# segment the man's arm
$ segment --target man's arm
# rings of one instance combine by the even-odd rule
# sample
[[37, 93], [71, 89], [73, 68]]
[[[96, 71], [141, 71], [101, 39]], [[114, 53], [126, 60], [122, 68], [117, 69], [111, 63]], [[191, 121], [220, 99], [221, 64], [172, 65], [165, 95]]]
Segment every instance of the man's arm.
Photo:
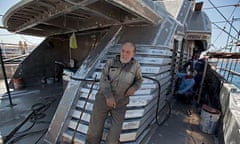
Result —
[[192, 89], [193, 85], [194, 87], [195, 82], [196, 81], [192, 80], [190, 81], [189, 81], [188, 85], [184, 88], [178, 91], [179, 94], [183, 94], [189, 90]]
[[100, 84], [101, 90], [103, 94], [106, 98], [110, 98], [114, 96], [113, 95], [110, 83], [111, 81], [111, 80], [109, 76], [109, 69], [112, 63], [112, 60], [108, 60], [106, 63], [102, 72], [101, 81], [100, 79]]
[[141, 71], [140, 65], [141, 64], [137, 63], [137, 69], [135, 75], [134, 81], [132, 85], [127, 91], [125, 95], [125, 96], [129, 96], [134, 95], [135, 91], [139, 89], [141, 87], [143, 80], [142, 74]]
[[135, 75], [134, 83], [133, 83], [132, 87], [136, 89], [134, 90], [138, 90], [141, 86], [143, 81], [142, 73], [141, 72], [141, 68], [139, 63], [137, 63], [137, 69]]
[[183, 78], [188, 74], [185, 73], [177, 72], [176, 75], [178, 78]]

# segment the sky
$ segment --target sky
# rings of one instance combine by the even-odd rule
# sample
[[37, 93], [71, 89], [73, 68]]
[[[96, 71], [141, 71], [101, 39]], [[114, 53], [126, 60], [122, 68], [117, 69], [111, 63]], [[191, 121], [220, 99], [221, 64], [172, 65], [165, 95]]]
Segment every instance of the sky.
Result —
[[[35, 37], [26, 35], [22, 35], [8, 32], [8, 31], [4, 29], [0, 29], [0, 43], [5, 43], [18, 44], [20, 40], [21, 41], [25, 41], [29, 44], [27, 45], [34, 45], [36, 46], [41, 43], [44, 39], [44, 37]], [[0, 0], [0, 26], [4, 26], [3, 25], [2, 19], [4, 14], [6, 13], [8, 9], [21, 0]]]
[[[211, 49], [215, 50], [215, 49], [224, 48], [228, 45], [228, 47], [231, 41], [236, 42], [237, 41], [230, 37], [229, 40], [227, 44], [228, 35], [217, 27], [224, 28], [225, 31], [227, 32], [230, 32], [231, 31], [232, 36], [237, 37], [238, 34], [240, 32], [240, 0], [202, 0], [202, 2], [204, 2], [203, 9], [207, 14], [211, 21], [214, 22], [216, 25], [212, 24], [212, 38], [211, 39], [212, 48]], [[222, 13], [224, 16], [229, 21], [229, 23], [223, 21], [226, 21], [221, 15], [220, 13]], [[216, 7], [218, 7], [218, 10], [220, 11], [220, 13], [218, 13], [218, 11], [216, 9], [209, 9], [213, 7], [213, 5]], [[240, 52], [239, 50], [239, 47], [238, 48], [235, 47], [236, 49], [232, 50], [236, 52]], [[232, 28], [230, 31], [230, 26], [229, 23], [232, 24], [235, 29]], [[235, 7], [235, 6], [229, 6], [234, 4], [239, 4], [239, 6], [238, 7]], [[234, 22], [231, 22], [233, 19], [236, 20]], [[200, 0], [197, 0], [197, 2], [200, 2]], [[227, 6], [227, 7], [221, 7], [221, 6]], [[213, 5], [211, 3], [213, 3]], [[239, 37], [238, 40], [239, 40]], [[238, 31], [238, 33], [237, 32]]]
[[[198, 2], [204, 2], [203, 7], [203, 11], [205, 11], [209, 17], [212, 22], [216, 22], [218, 23], [214, 23], [218, 26], [212, 25], [212, 32], [211, 45], [213, 49], [217, 49], [226, 47], [227, 43], [226, 42], [228, 38], [227, 34], [218, 28], [216, 27], [224, 28], [224, 30], [228, 32], [230, 31], [229, 24], [225, 22], [225, 23], [222, 21], [226, 21], [215, 9], [211, 9], [213, 6], [209, 1], [210, 0], [195, 0]], [[214, 5], [214, 6], [219, 7], [218, 10], [223, 14], [226, 19], [231, 20], [234, 18], [239, 20], [234, 22], [232, 24], [239, 32], [240, 28], [240, 6], [238, 7], [231, 6], [225, 7], [220, 7], [218, 6], [223, 6], [235, 4], [239, 4], [240, 0], [211, 0], [211, 1]], [[6, 30], [0, 29], [0, 42], [7, 43], [18, 43], [18, 41], [25, 41], [28, 43], [35, 45], [39, 44], [44, 38], [45, 37], [35, 37], [10, 33]], [[4, 15], [7, 10], [16, 3], [20, 1], [21, 0], [0, 0], [0, 17], [1, 21], [0, 26], [3, 26], [2, 21], [2, 15]], [[232, 28], [232, 34], [233, 36], [237, 36], [237, 34]], [[229, 37], [229, 41], [233, 40]]]

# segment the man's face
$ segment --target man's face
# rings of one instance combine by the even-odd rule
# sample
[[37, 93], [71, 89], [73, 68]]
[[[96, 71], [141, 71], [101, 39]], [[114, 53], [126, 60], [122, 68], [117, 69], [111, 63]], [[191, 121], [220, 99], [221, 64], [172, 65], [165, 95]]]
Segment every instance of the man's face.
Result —
[[130, 60], [134, 57], [134, 53], [135, 54], [133, 45], [130, 43], [126, 43], [122, 46], [120, 54], [120, 60], [122, 63], [126, 63], [130, 62]]
[[197, 53], [194, 55], [194, 59], [197, 59], [195, 60], [199, 59], [200, 55], [201, 54]]

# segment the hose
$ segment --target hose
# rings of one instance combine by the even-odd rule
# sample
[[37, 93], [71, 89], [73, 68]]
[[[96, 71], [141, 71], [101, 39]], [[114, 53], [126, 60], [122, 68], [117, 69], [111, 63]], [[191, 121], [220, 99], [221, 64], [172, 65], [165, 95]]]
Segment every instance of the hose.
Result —
[[[165, 100], [165, 104], [160, 110], [159, 106], [161, 97], [161, 86], [160, 82], [156, 79], [146, 75], [143, 75], [144, 78], [151, 80], [157, 83], [158, 87], [158, 93], [157, 106], [155, 114], [155, 118], [156, 122], [158, 125], [159, 126], [160, 126], [165, 123], [170, 116], [171, 114], [171, 107], [170, 103], [166, 98]], [[169, 110], [166, 117], [161, 121], [159, 121], [159, 115], [167, 106], [168, 111]]]
[[[35, 133], [43, 131], [44, 130], [32, 132], [26, 133], [28, 131], [38, 122], [36, 121], [42, 118], [46, 116], [45, 115], [43, 112], [45, 112], [55, 100], [56, 99], [51, 99], [53, 100], [49, 100], [47, 104], [39, 103], [37, 103], [33, 105], [32, 104], [31, 111], [24, 120], [13, 129], [8, 135], [3, 137], [4, 144], [5, 143], [9, 142], [10, 143], [14, 143], [23, 137], [24, 137], [32, 133]], [[19, 130], [29, 119], [32, 123], [29, 127], [24, 130], [20, 132], [18, 132]], [[20, 135], [13, 139], [12, 138], [16, 135]], [[43, 123], [47, 123], [45, 122], [40, 122]]]

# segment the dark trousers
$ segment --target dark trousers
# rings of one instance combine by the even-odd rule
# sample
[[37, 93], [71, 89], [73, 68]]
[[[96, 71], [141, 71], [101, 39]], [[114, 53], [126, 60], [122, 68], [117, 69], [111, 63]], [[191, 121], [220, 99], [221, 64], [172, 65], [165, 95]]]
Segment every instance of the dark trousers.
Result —
[[105, 144], [117, 144], [121, 143], [119, 141], [122, 125], [125, 117], [126, 107], [127, 106], [118, 107], [114, 109], [111, 108], [106, 105], [106, 100], [104, 96], [100, 95], [96, 95], [96, 99], [94, 103], [92, 114], [90, 120], [89, 128], [88, 130], [87, 137], [86, 142], [87, 140], [87, 144], [100, 144], [102, 137], [104, 126], [105, 121], [109, 113], [111, 114], [110, 119], [111, 117], [111, 126], [108, 134], [106, 140]]
[[186, 93], [182, 94], [176, 94], [175, 96], [177, 100], [178, 101], [179, 101], [185, 104], [191, 104], [193, 97], [193, 93]]

